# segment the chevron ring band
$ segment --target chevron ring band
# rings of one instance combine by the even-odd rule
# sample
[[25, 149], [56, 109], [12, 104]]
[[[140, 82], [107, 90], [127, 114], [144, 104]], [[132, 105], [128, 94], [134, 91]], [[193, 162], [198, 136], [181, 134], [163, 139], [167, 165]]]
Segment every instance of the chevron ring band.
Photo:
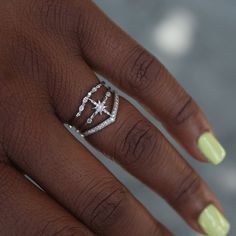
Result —
[[[101, 130], [115, 122], [118, 110], [119, 104], [119, 98], [118, 94], [114, 91], [111, 90], [111, 88], [107, 87], [103, 81], [92, 88], [82, 100], [81, 104], [78, 109], [78, 111], [76, 115], [76, 119], [79, 119], [85, 109], [85, 108], [89, 103], [93, 106], [92, 111], [89, 117], [87, 117], [86, 122], [87, 126], [92, 124], [95, 117], [101, 115], [105, 114], [107, 115], [107, 119], [91, 128], [88, 129], [82, 132], [81, 133], [78, 129], [77, 132], [78, 132], [84, 137], [91, 135]], [[93, 99], [93, 94], [95, 94], [101, 87], [105, 87], [106, 91], [102, 100], [102, 101]], [[111, 111], [110, 111], [106, 108], [108, 107], [106, 104], [108, 100], [109, 99], [113, 99], [113, 106]], [[70, 128], [73, 128], [73, 126], [69, 125]]]

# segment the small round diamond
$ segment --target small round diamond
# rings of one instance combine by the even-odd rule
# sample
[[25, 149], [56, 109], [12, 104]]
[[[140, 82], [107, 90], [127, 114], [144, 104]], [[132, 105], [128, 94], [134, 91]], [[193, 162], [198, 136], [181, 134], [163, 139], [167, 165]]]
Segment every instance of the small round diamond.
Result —
[[90, 118], [88, 118], [87, 121], [88, 124], [91, 124], [92, 123], [92, 119]]
[[112, 96], [111, 95], [111, 92], [107, 92], [106, 95], [108, 97]]

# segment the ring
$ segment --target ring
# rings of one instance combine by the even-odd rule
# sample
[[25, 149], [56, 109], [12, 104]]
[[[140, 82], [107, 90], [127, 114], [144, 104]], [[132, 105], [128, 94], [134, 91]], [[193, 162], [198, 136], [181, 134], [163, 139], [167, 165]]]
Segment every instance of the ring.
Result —
[[[103, 115], [105, 113], [108, 117], [107, 119], [95, 126], [87, 130], [85, 130], [82, 134], [79, 130], [75, 130], [78, 132], [84, 137], [91, 135], [101, 130], [115, 122], [116, 120], [119, 104], [119, 98], [118, 94], [114, 91], [111, 90], [111, 88], [106, 86], [104, 82], [101, 82], [92, 88], [82, 100], [81, 105], [80, 105], [77, 113], [76, 114], [75, 118], [79, 119], [85, 109], [86, 105], [91, 104], [95, 107], [91, 108], [93, 109], [92, 114], [87, 118], [86, 123], [87, 124], [92, 124], [94, 118], [99, 115]], [[101, 87], [105, 87], [107, 90], [102, 100], [95, 101], [92, 97]], [[108, 111], [107, 108], [106, 104], [108, 100], [108, 99], [112, 99], [112, 94], [113, 96], [113, 106], [111, 111]], [[73, 128], [73, 126], [69, 125], [69, 128]]]

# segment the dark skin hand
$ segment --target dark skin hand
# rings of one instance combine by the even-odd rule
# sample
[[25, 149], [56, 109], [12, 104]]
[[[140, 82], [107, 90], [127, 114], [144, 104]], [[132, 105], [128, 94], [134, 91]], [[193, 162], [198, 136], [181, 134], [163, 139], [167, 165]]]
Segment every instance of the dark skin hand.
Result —
[[[201, 161], [207, 161], [197, 146], [197, 140], [202, 133], [212, 129], [199, 107], [158, 60], [113, 23], [92, 1], [85, 0], [1, 0], [0, 5], [0, 183], [0, 236], [23, 235], [109, 235], [166, 236], [173, 235], [168, 229], [152, 217], [148, 211], [132, 195], [88, 150], [73, 137], [63, 124], [68, 122], [79, 129], [86, 118], [85, 114], [79, 122], [75, 117], [80, 101], [94, 85], [98, 83], [95, 72], [104, 76], [121, 89], [144, 105], [186, 149], [193, 157]], [[214, 204], [222, 212], [222, 207], [208, 186], [168, 141], [155, 126], [143, 117], [139, 111], [124, 98], [120, 98], [120, 105], [116, 123], [89, 137], [86, 139], [99, 150], [114, 160], [165, 199], [194, 230], [204, 233], [198, 223], [198, 216], [207, 205]], [[24, 173], [33, 178], [45, 191], [41, 191], [25, 178]]]

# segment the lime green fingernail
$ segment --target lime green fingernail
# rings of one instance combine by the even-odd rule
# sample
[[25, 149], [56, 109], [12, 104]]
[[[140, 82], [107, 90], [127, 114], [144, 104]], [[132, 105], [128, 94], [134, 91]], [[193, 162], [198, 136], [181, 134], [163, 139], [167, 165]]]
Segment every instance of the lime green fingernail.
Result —
[[227, 236], [230, 230], [230, 225], [228, 221], [226, 219], [214, 205], [208, 205], [210, 206], [206, 207], [200, 215], [199, 219], [199, 223], [201, 227], [208, 236]]
[[212, 133], [208, 132], [207, 132], [203, 134], [202, 134], [198, 140], [198, 146], [201, 151], [207, 159], [211, 162], [216, 165], [222, 162], [224, 159], [226, 155], [226, 153], [224, 149], [217, 139], [216, 139]]

